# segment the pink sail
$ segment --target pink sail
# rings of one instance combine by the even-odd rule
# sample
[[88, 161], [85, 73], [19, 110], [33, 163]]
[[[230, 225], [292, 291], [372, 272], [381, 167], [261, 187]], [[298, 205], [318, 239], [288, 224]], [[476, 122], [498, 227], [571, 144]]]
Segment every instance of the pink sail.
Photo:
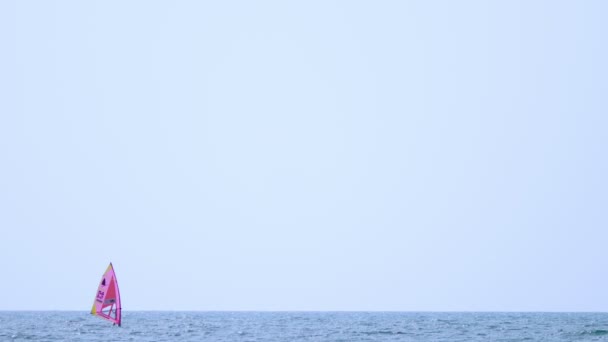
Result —
[[110, 263], [102, 278], [92, 307], [91, 314], [101, 317], [121, 326], [121, 302], [118, 284], [112, 263]]

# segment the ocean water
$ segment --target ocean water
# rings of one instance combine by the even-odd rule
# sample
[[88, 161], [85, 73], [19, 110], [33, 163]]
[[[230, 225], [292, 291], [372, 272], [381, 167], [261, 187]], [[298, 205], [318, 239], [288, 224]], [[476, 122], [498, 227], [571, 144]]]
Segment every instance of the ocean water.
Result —
[[0, 311], [0, 341], [252, 341], [599, 341], [608, 340], [608, 313], [424, 313], [402, 312], [134, 312], [124, 311], [123, 316], [123, 327], [118, 327], [84, 312], [18, 312]]

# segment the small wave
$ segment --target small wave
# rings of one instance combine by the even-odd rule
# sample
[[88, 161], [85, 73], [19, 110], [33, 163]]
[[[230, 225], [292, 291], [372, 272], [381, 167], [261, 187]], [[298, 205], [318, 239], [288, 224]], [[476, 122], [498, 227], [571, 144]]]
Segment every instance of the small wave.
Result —
[[585, 331], [581, 332], [581, 335], [600, 336], [608, 335], [608, 330], [600, 329], [597, 329], [593, 330]]
[[398, 331], [380, 330], [376, 331], [369, 331], [363, 332], [364, 334], [371, 335], [405, 335], [406, 333], [407, 332]]
[[608, 330], [598, 329], [596, 330], [591, 331], [591, 334], [595, 336], [599, 336], [608, 335]]

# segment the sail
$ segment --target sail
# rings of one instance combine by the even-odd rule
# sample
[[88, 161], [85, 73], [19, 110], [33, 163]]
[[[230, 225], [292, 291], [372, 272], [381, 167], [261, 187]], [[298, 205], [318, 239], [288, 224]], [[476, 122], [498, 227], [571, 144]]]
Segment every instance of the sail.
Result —
[[91, 312], [91, 314], [95, 315], [108, 320], [116, 324], [121, 325], [121, 302], [118, 284], [112, 263], [111, 262], [101, 279]]

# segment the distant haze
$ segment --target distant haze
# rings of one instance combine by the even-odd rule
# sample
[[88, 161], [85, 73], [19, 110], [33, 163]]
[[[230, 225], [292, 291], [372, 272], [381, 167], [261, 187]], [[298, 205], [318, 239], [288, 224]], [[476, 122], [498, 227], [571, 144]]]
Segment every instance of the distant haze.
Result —
[[123, 295], [123, 310], [258, 310], [607, 311], [608, 299], [608, 1], [22, 1], [0, 1], [0, 309], [89, 310], [101, 275], [112, 260]]

